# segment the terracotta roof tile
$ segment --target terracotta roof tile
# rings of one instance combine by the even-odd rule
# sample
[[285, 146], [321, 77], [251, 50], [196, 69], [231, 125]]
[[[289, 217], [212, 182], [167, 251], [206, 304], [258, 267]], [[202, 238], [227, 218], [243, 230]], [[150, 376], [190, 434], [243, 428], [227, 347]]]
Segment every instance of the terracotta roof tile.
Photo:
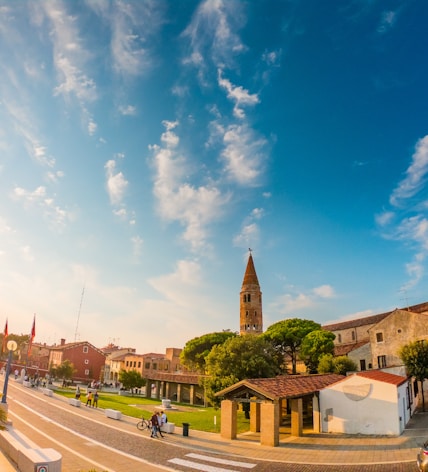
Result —
[[344, 376], [337, 374], [317, 374], [313, 375], [294, 375], [280, 376], [273, 378], [248, 379], [240, 382], [217, 393], [217, 396], [224, 396], [234, 392], [234, 390], [239, 391], [245, 387], [253, 390], [269, 399], [294, 398], [314, 393], [344, 378]]
[[378, 370], [374, 370], [370, 371], [364, 371], [353, 374], [362, 377], [370, 379], [391, 384], [398, 386], [406, 382], [407, 378], [405, 377]]
[[340, 345], [336, 345], [334, 349], [334, 356], [341, 356], [346, 355], [356, 349], [364, 345], [369, 344], [367, 341], [361, 341], [361, 342], [346, 344]]

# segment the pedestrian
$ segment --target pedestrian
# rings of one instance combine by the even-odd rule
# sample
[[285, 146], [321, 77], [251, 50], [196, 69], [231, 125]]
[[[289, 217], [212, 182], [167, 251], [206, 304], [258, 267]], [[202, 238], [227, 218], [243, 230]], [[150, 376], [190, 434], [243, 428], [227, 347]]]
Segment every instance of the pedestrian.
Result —
[[87, 394], [87, 397], [86, 406], [91, 406], [92, 402], [92, 393], [90, 390]]
[[162, 426], [166, 423], [168, 423], [168, 418], [166, 417], [166, 413], [163, 411], [161, 411], [161, 415], [160, 417], [161, 423], [160, 427], [162, 428]]
[[93, 407], [96, 408], [98, 407], [98, 400], [99, 396], [97, 391], [95, 391], [93, 399]]
[[161, 431], [161, 427], [163, 423], [162, 422], [162, 418], [160, 413], [158, 412], [157, 411], [158, 423], [158, 430], [159, 434], [162, 438], [164, 437]]
[[80, 396], [81, 394], [79, 386], [77, 386], [76, 389], [75, 397], [76, 399], [80, 399]]
[[158, 417], [157, 413], [153, 413], [152, 417], [151, 418], [151, 422], [152, 426], [151, 435], [152, 438], [156, 438], [158, 437], [157, 433], [158, 429]]

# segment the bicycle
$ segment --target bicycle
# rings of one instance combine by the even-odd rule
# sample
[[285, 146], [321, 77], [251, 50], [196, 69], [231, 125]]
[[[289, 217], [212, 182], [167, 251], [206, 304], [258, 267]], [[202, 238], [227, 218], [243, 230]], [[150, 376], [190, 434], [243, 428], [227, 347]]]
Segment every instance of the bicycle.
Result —
[[137, 428], [142, 431], [147, 430], [151, 430], [152, 425], [150, 420], [143, 419], [145, 418], [143, 416], [142, 420], [137, 423]]

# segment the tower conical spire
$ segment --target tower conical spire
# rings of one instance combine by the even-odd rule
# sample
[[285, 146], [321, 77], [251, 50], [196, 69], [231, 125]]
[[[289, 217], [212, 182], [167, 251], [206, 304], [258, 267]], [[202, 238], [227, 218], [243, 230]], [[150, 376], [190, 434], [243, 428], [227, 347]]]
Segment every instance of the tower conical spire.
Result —
[[262, 303], [262, 294], [255, 268], [251, 250], [248, 260], [244, 276], [240, 294], [240, 334], [261, 334], [263, 330]]
[[247, 285], [258, 285], [259, 287], [259, 282], [257, 276], [251, 252], [250, 253], [249, 258], [247, 264], [246, 270], [245, 272], [243, 281], [242, 286]]

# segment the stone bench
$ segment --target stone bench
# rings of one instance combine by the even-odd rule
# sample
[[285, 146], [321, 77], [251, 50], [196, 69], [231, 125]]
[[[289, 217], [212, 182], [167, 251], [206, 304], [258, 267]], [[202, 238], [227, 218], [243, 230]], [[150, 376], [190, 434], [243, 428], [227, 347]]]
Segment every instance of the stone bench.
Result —
[[76, 407], [80, 407], [81, 405], [81, 401], [78, 399], [73, 398], [69, 398], [69, 404]]
[[40, 388], [40, 391], [45, 395], [51, 397], [53, 397], [53, 391], [48, 388]]
[[120, 420], [122, 415], [120, 411], [112, 409], [105, 409], [105, 414], [107, 418], [111, 418], [113, 419]]
[[62, 455], [57, 451], [50, 448], [40, 448], [27, 437], [13, 428], [12, 426], [8, 426], [8, 430], [0, 431], [0, 449], [16, 466], [20, 472], [33, 472], [37, 470], [45, 470], [51, 472], [61, 472], [62, 468]]
[[173, 423], [168, 423], [170, 422], [163, 424], [161, 427], [161, 431], [167, 433], [171, 434], [174, 433], [175, 428], [175, 424]]

